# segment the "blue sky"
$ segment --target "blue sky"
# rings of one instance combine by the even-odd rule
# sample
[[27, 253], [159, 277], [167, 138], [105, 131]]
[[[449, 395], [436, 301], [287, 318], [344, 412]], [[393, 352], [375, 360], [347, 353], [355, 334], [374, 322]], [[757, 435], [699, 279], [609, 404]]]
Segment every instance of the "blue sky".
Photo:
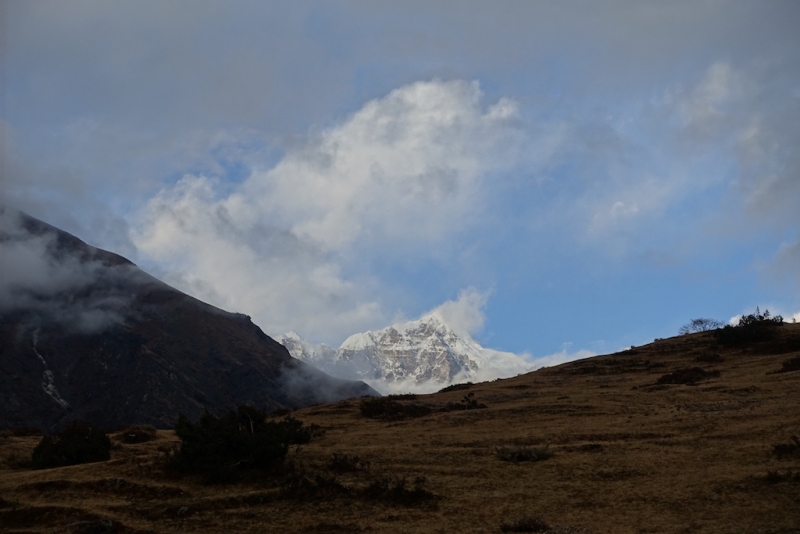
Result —
[[337, 345], [350, 334], [417, 317], [450, 300], [464, 306], [475, 338], [486, 346], [539, 358], [609, 352], [673, 335], [693, 317], [730, 318], [760, 306], [791, 317], [800, 311], [800, 155], [800, 4], [793, 1], [348, 2], [106, 2], [81, 0], [2, 2], [4, 24], [2, 125], [5, 139], [1, 200], [69, 231], [92, 244], [121, 253], [178, 288], [221, 307], [246, 313], [272, 336], [292, 329], [312, 341]]

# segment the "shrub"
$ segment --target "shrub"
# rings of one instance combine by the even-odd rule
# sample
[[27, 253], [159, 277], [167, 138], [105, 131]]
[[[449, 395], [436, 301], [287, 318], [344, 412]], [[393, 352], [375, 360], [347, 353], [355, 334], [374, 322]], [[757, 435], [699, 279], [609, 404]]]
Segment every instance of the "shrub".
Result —
[[266, 421], [266, 412], [247, 406], [239, 406], [236, 411], [231, 411], [219, 418], [206, 411], [196, 424], [181, 413], [175, 427], [175, 432], [181, 440], [181, 447], [171, 463], [179, 472], [202, 475], [207, 483], [221, 483], [236, 480], [243, 470], [253, 469], [271, 473], [282, 466], [290, 445], [308, 443], [312, 435], [301, 421], [288, 417], [280, 421]]
[[423, 488], [426, 479], [422, 477], [415, 478], [413, 488], [409, 489], [407, 486], [407, 479], [404, 477], [392, 476], [383, 476], [372, 480], [361, 492], [362, 496], [368, 499], [379, 500], [393, 504], [412, 507], [435, 503], [439, 498], [437, 495]]
[[312, 478], [296, 472], [282, 480], [280, 496], [284, 498], [304, 501], [317, 500], [347, 495], [353, 492], [351, 488], [340, 483], [336, 477], [329, 477], [318, 474]]
[[800, 370], [800, 356], [796, 356], [796, 357], [788, 359], [782, 362], [782, 368], [776, 372], [780, 373], [798, 371]]
[[769, 340], [775, 335], [775, 327], [783, 325], [783, 317], [779, 315], [771, 316], [770, 312], [767, 310], [762, 314], [757, 306], [755, 313], [741, 317], [736, 327], [729, 325], [715, 331], [715, 337], [718, 342], [725, 345], [732, 345]]
[[358, 456], [345, 453], [334, 452], [327, 464], [327, 468], [332, 471], [339, 473], [353, 472], [360, 471], [365, 471], [369, 470], [370, 463], [362, 459]]
[[695, 359], [699, 362], [710, 363], [720, 363], [724, 362], [724, 358], [720, 354], [713, 353], [709, 354], [698, 355]]
[[486, 405], [478, 402], [474, 397], [474, 393], [470, 392], [464, 396], [460, 402], [464, 405], [466, 410], [475, 409], [482, 409], [487, 407]]
[[43, 435], [42, 431], [37, 428], [29, 427], [15, 427], [0, 431], [0, 436], [5, 437], [20, 437], [41, 436]]
[[517, 463], [522, 462], [529, 461], [533, 462], [547, 460], [553, 456], [553, 452], [549, 448], [549, 444], [544, 447], [520, 446], [511, 447], [505, 446], [495, 448], [495, 453], [499, 460]]
[[698, 319], [693, 319], [687, 324], [679, 328], [679, 335], [683, 335], [700, 332], [714, 330], [722, 327], [723, 323], [714, 319], [708, 318], [696, 318]]
[[473, 392], [470, 392], [463, 397], [459, 403], [448, 402], [445, 406], [444, 411], [463, 410], [480, 409], [484, 409], [488, 407], [485, 404], [479, 403], [475, 397]]
[[501, 532], [546, 532], [552, 528], [541, 516], [535, 515], [528, 515], [510, 523], [503, 522], [500, 527]]
[[774, 470], [769, 470], [765, 478], [766, 482], [770, 484], [775, 484], [783, 482], [800, 482], [800, 472], [794, 472], [791, 470], [784, 471]]
[[27, 469], [31, 468], [32, 464], [31, 456], [24, 454], [12, 452], [5, 456], [5, 462], [8, 467], [12, 469]]
[[406, 418], [414, 418], [429, 415], [432, 411], [429, 406], [415, 402], [404, 401], [396, 400], [402, 397], [387, 396], [389, 397], [371, 397], [363, 399], [360, 404], [360, 410], [362, 415], [369, 418], [377, 419], [398, 420]]
[[694, 385], [698, 382], [706, 379], [720, 376], [720, 372], [718, 370], [706, 371], [698, 367], [693, 367], [691, 368], [687, 368], [679, 369], [671, 373], [667, 373], [659, 378], [656, 383], [659, 384], [679, 384]]
[[111, 443], [104, 431], [83, 421], [76, 420], [66, 427], [62, 433], [54, 436], [44, 436], [32, 453], [31, 464], [32, 469], [42, 469], [109, 460], [110, 456]]
[[773, 454], [778, 457], [800, 458], [800, 437], [796, 436], [791, 436], [791, 442], [787, 443], [773, 445]]
[[440, 393], [463, 390], [470, 389], [474, 384], [471, 382], [465, 382], [467, 383], [453, 384], [445, 387], [438, 391]]
[[150, 425], [135, 425], [124, 428], [113, 437], [126, 444], [133, 444], [142, 443], [155, 440], [157, 437], [157, 432], [156, 428]]

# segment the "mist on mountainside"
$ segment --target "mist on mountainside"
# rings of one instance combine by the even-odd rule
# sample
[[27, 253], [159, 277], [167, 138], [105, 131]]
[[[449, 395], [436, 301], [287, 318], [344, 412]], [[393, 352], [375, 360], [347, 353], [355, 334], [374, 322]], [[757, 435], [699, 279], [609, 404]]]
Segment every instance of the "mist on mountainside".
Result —
[[127, 260], [118, 255], [90, 247], [78, 239], [10, 207], [0, 206], [0, 289], [0, 315], [13, 314], [30, 325], [57, 324], [71, 331], [83, 333], [98, 333], [111, 326], [123, 324], [129, 314], [131, 294], [124, 288], [125, 280], [138, 279], [144, 282], [148, 277]]
[[110, 430], [131, 424], [151, 424], [161, 428], [171, 427], [180, 413], [196, 418], [205, 411], [222, 412], [242, 403], [272, 411], [378, 393], [365, 384], [333, 378], [291, 357], [285, 348], [265, 334], [247, 315], [227, 312], [193, 298], [148, 275], [124, 257], [90, 246], [76, 237], [18, 211], [4, 207], [0, 216], [0, 428], [22, 426], [51, 431], [80, 418]]

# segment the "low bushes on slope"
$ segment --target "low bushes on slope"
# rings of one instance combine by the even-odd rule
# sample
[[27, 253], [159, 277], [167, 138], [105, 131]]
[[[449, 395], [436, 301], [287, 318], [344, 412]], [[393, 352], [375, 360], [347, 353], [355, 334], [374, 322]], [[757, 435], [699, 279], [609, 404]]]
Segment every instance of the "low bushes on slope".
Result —
[[509, 522], [503, 522], [500, 526], [501, 532], [546, 532], [551, 530], [551, 525], [540, 516], [536, 515], [528, 515], [520, 518], [515, 521]]
[[783, 373], [787, 372], [800, 371], [800, 356], [797, 356], [786, 360], [782, 362], [782, 368], [776, 372], [778, 373]]
[[495, 453], [499, 460], [516, 463], [523, 462], [534, 462], [547, 460], [553, 456], [553, 452], [549, 448], [549, 444], [543, 447], [523, 446], [503, 446], [495, 448]]
[[462, 383], [454, 384], [447, 386], [439, 390], [439, 393], [442, 393], [454, 391], [470, 389], [474, 384], [471, 382]]
[[339, 473], [351, 473], [361, 471], [368, 471], [370, 466], [370, 462], [361, 458], [358, 455], [338, 452], [333, 452], [331, 457], [325, 466], [330, 470]]
[[435, 412], [446, 412], [462, 410], [483, 409], [488, 407], [476, 399], [473, 392], [469, 392], [458, 402], [448, 402], [444, 404], [425, 404], [415, 401], [416, 397], [412, 395], [402, 395], [382, 397], [374, 397], [363, 399], [360, 404], [360, 411], [363, 416], [374, 419], [380, 419], [392, 421], [411, 418], [423, 417]]
[[737, 326], [728, 325], [714, 332], [715, 339], [722, 345], [736, 345], [771, 340], [775, 335], [778, 329], [783, 323], [783, 316], [777, 315], [772, 317], [768, 309], [762, 314], [757, 307], [755, 313], [741, 317]]
[[128, 444], [137, 444], [155, 440], [157, 437], [157, 429], [150, 425], [133, 425], [125, 428], [118, 432], [114, 437], [123, 443]]
[[245, 470], [256, 470], [275, 473], [283, 464], [290, 445], [308, 443], [313, 433], [300, 421], [291, 417], [278, 421], [266, 421], [266, 412], [247, 406], [239, 406], [236, 411], [231, 411], [219, 418], [206, 411], [196, 424], [181, 414], [174, 430], [181, 441], [181, 445], [170, 465], [180, 473], [201, 475], [207, 483], [234, 482]]
[[484, 404], [479, 402], [475, 397], [473, 391], [463, 396], [459, 403], [448, 402], [444, 407], [444, 411], [462, 410], [483, 409], [488, 407]]
[[[386, 397], [372, 397], [361, 400], [360, 409], [362, 415], [366, 417], [375, 419], [396, 420], [407, 418], [411, 418], [422, 417], [428, 415], [432, 412], [431, 407], [414, 401], [413, 397], [397, 396], [388, 396]], [[410, 399], [405, 401], [404, 397]]]
[[773, 454], [780, 458], [795, 458], [800, 459], [800, 437], [796, 436], [792, 436], [790, 442], [773, 445]]
[[110, 456], [111, 442], [104, 431], [83, 421], [76, 420], [66, 427], [62, 433], [54, 436], [44, 436], [32, 453], [31, 464], [32, 469], [42, 469], [109, 460]]
[[706, 371], [698, 367], [693, 367], [689, 368], [683, 368], [664, 375], [657, 380], [657, 384], [677, 384], [696, 385], [697, 382], [711, 378], [720, 376], [720, 372], [718, 370]]

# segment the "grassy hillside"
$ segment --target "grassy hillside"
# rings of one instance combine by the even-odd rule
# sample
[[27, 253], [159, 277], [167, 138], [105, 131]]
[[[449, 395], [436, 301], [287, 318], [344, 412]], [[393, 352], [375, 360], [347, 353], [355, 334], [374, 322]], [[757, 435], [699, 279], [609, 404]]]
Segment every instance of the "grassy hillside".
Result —
[[374, 405], [364, 416], [358, 399], [293, 411], [303, 423], [320, 425], [326, 433], [288, 454], [295, 473], [228, 485], [204, 485], [192, 477], [178, 477], [164, 470], [165, 451], [178, 440], [172, 431], [159, 431], [155, 441], [125, 445], [115, 435], [111, 461], [38, 471], [21, 468], [40, 438], [33, 436], [0, 437], [0, 532], [316, 532], [425, 533], [526, 531], [618, 533], [800, 533], [800, 451], [791, 438], [800, 434], [800, 372], [784, 362], [800, 356], [800, 324], [779, 326], [773, 339], [719, 344], [710, 332], [663, 340], [615, 354], [574, 362], [509, 379], [431, 395], [391, 399], [392, 415], [382, 417]]

